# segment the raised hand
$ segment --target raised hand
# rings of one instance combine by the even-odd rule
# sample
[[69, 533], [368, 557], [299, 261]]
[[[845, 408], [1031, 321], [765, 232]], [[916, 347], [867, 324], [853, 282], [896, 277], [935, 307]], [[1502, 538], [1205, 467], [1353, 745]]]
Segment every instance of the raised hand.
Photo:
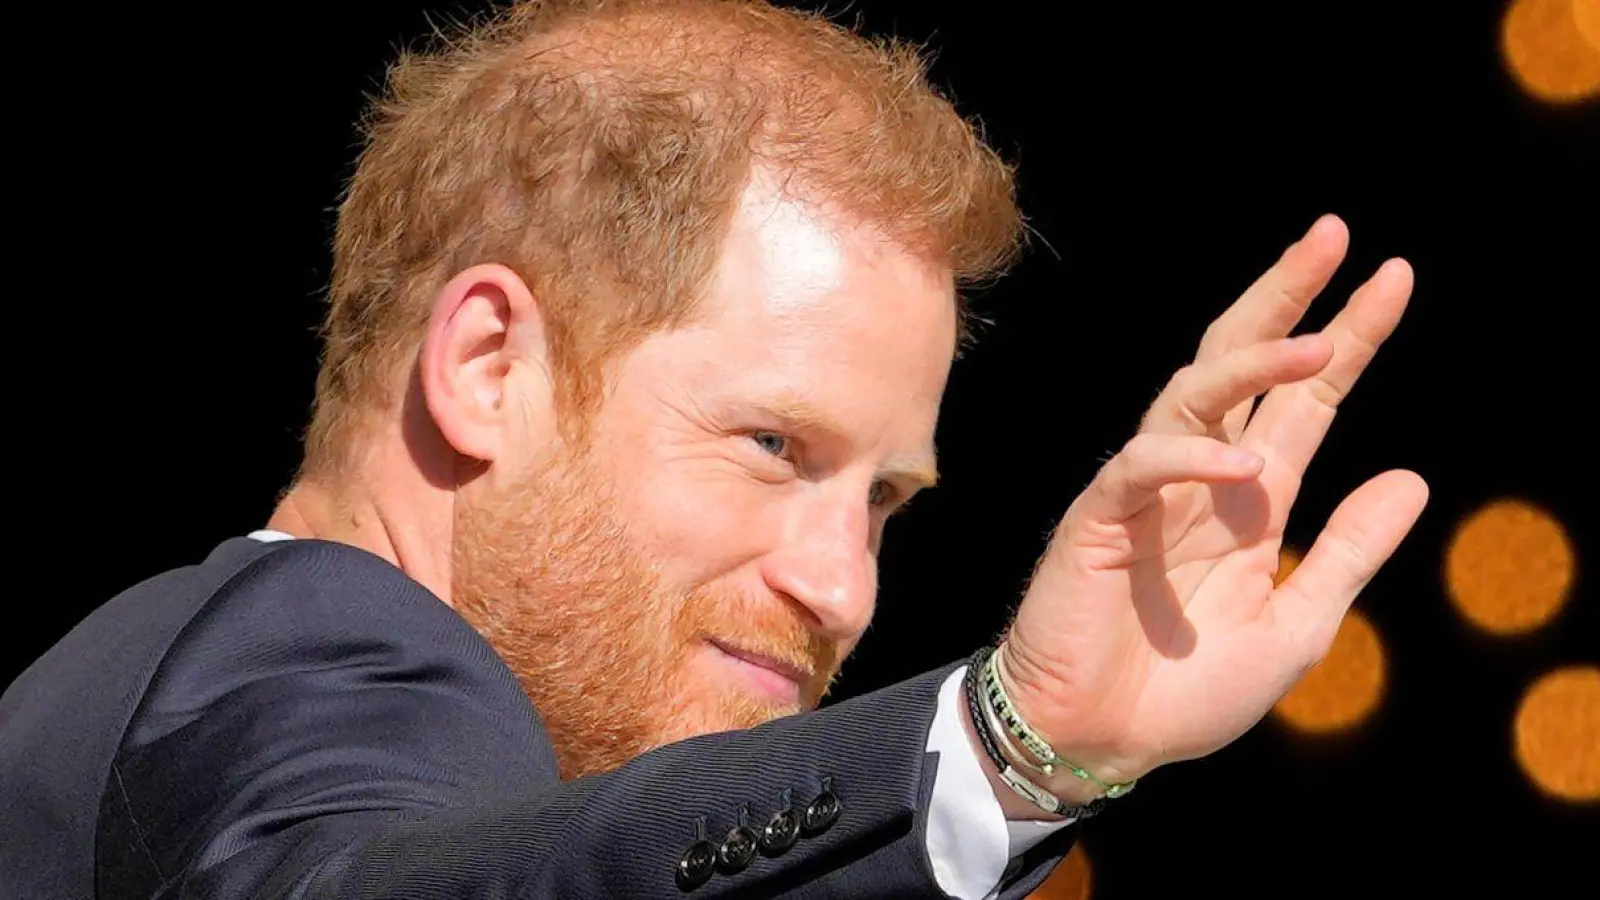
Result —
[[[1398, 258], [1383, 264], [1321, 333], [1287, 337], [1343, 260], [1349, 235], [1340, 219], [1325, 216], [1208, 329], [1193, 363], [1177, 373], [1144, 418], [1140, 430], [1070, 506], [1041, 561], [1001, 653], [1018, 709], [1061, 755], [1109, 783], [1136, 777], [1161, 764], [1208, 754], [1248, 731], [1326, 652], [1350, 604], [1415, 523], [1427, 501], [1427, 487], [1419, 476], [1399, 469], [1376, 476], [1343, 500], [1293, 576], [1274, 588], [1283, 531], [1301, 481], [1340, 404], [1401, 317], [1412, 290], [1412, 269]], [[1070, 783], [1058, 785], [1066, 796], [1082, 791]]]

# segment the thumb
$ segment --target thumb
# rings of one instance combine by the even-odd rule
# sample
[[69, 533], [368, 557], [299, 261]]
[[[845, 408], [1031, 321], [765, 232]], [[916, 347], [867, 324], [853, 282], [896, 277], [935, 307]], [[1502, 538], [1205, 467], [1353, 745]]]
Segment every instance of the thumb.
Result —
[[1428, 498], [1428, 486], [1417, 473], [1395, 469], [1372, 478], [1341, 502], [1302, 562], [1272, 596], [1274, 618], [1291, 653], [1301, 656], [1306, 667], [1316, 663], [1325, 655], [1347, 610], [1381, 566], [1389, 559], [1420, 516]]

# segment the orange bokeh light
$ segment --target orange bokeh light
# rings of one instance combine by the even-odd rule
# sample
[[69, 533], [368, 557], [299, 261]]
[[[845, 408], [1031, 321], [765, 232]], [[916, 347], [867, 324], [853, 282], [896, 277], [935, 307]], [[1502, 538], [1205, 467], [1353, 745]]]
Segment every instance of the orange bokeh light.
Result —
[[1589, 45], [1596, 53], [1600, 55], [1600, 0], [1572, 0], [1574, 20], [1580, 34]]
[[1451, 601], [1473, 625], [1496, 634], [1523, 634], [1547, 623], [1565, 603], [1575, 575], [1575, 555], [1564, 529], [1552, 515], [1526, 501], [1504, 500], [1488, 504], [1465, 519], [1458, 527], [1446, 554], [1444, 576]]
[[1065, 858], [1036, 890], [1028, 895], [1028, 900], [1087, 900], [1091, 895], [1092, 880], [1089, 860], [1081, 842], [1076, 843]]
[[1279, 566], [1274, 578], [1274, 586], [1281, 585], [1293, 572], [1298, 566], [1302, 558], [1301, 552], [1294, 548], [1285, 546], [1280, 549], [1279, 556]]
[[1573, 666], [1549, 672], [1534, 682], [1525, 693], [1519, 704], [1513, 726], [1514, 748], [1518, 763], [1529, 778], [1545, 794], [1566, 801], [1584, 802], [1600, 800], [1600, 668], [1593, 666]]
[[1574, 103], [1600, 94], [1600, 52], [1590, 31], [1600, 14], [1593, 9], [1598, 0], [1513, 0], [1501, 25], [1501, 49], [1508, 68], [1520, 87], [1536, 99], [1558, 104]]
[[1346, 615], [1325, 658], [1311, 669], [1293, 689], [1275, 704], [1273, 712], [1283, 722], [1298, 730], [1321, 734], [1337, 732], [1353, 727], [1370, 716], [1380, 703], [1385, 688], [1386, 666], [1382, 643], [1374, 626], [1360, 611], [1352, 609]]
[[[1274, 706], [1273, 711], [1280, 720], [1299, 730], [1315, 733], [1336, 732], [1353, 726], [1371, 714], [1382, 698], [1386, 668], [1381, 640], [1371, 622], [1356, 609], [1347, 613], [1325, 658]], [[1303, 555], [1296, 549], [1288, 546], [1281, 548], [1275, 584], [1282, 584], [1300, 564]]]

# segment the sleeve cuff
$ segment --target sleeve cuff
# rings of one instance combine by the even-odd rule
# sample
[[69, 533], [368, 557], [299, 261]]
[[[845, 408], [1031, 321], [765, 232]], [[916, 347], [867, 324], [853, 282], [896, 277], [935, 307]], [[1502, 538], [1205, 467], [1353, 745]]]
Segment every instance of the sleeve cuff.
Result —
[[961, 721], [963, 665], [950, 674], [941, 687], [927, 745], [928, 751], [940, 754], [929, 806], [926, 834], [928, 856], [938, 885], [947, 895], [958, 900], [985, 900], [993, 895], [1004, 877], [1008, 862], [1075, 821], [1007, 821]]

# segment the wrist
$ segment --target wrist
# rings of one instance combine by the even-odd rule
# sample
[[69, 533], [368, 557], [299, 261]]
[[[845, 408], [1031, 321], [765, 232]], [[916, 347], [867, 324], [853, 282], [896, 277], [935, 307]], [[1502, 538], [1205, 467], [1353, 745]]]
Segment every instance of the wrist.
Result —
[[1086, 818], [1097, 814], [1106, 802], [1131, 790], [1132, 784], [1105, 784], [1081, 767], [1065, 760], [1017, 713], [1000, 672], [1000, 658], [993, 648], [984, 648], [971, 657], [963, 683], [964, 706], [960, 720], [989, 783], [1008, 819], [1053, 820]]
[[1103, 737], [1106, 729], [1091, 722], [1090, 718], [1058, 702], [1048, 686], [1064, 680], [1039, 663], [1022, 643], [1009, 636], [995, 648], [996, 663], [1000, 670], [1008, 700], [1021, 718], [1063, 759], [1079, 772], [1059, 770], [1048, 778], [1048, 787], [1082, 792], [1081, 783], [1088, 780], [1092, 796], [1104, 795], [1111, 785], [1130, 784], [1156, 767], [1141, 761], [1143, 757], [1123, 751], [1115, 741]]
[[[979, 739], [970, 708], [965, 704], [960, 704], [959, 715], [965, 734], [1006, 819], [1010, 821], [1060, 821], [1064, 816], [1047, 812], [1032, 802], [1019, 795], [1001, 776], [999, 767]], [[1079, 800], [1064, 794], [1061, 799], [1069, 803], [1087, 802], [1090, 798]]]

